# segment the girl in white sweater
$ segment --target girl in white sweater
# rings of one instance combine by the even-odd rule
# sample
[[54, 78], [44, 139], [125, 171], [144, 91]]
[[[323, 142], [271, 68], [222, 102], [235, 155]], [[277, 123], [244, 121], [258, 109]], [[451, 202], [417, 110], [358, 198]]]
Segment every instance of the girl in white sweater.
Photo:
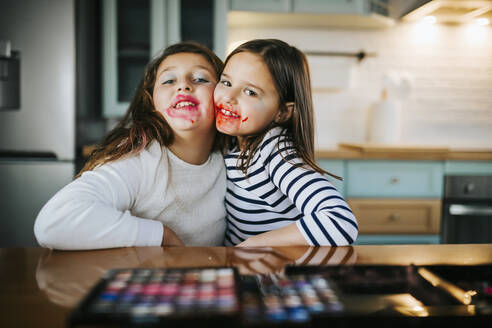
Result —
[[63, 188], [48, 201], [39, 213], [34, 226], [35, 236], [42, 247], [72, 250], [138, 246], [222, 245], [225, 227], [225, 211], [223, 203], [226, 187], [226, 178], [221, 149], [221, 137], [215, 128], [213, 92], [223, 67], [221, 60], [212, 52], [203, 46], [193, 43], [178, 43], [167, 48], [147, 65], [143, 78], [124, 118], [106, 137], [94, 152], [75, 180]]

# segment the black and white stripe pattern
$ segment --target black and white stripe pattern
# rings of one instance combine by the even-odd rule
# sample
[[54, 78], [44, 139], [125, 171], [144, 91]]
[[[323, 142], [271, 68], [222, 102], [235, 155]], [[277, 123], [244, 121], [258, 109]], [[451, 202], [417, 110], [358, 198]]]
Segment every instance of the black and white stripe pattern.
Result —
[[235, 245], [254, 235], [283, 227], [294, 222], [308, 243], [315, 246], [321, 245], [334, 246], [347, 245], [353, 243], [358, 233], [357, 221], [347, 203], [326, 177], [310, 168], [295, 166], [303, 163], [301, 158], [296, 154], [291, 143], [284, 141], [281, 128], [274, 128], [267, 133], [247, 171], [247, 177], [237, 166], [237, 159], [239, 152], [231, 152], [225, 156], [225, 160], [227, 171], [227, 190], [225, 199], [227, 215], [226, 245]]

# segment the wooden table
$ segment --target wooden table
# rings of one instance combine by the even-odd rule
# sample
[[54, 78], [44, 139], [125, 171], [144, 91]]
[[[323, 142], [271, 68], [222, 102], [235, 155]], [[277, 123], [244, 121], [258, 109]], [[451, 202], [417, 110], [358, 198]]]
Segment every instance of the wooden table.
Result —
[[401, 245], [334, 247], [292, 247], [258, 248], [194, 247], [182, 247], [170, 248], [152, 247], [126, 248], [92, 251], [53, 251], [41, 248], [10, 248], [0, 249], [0, 277], [2, 283], [0, 289], [0, 327], [64, 327], [68, 315], [86, 293], [101, 277], [106, 270], [113, 268], [136, 267], [157, 267], [236, 266], [242, 274], [267, 273], [282, 273], [287, 264], [307, 264], [330, 265], [365, 264], [423, 265], [428, 264], [492, 264], [492, 244], [480, 245]]

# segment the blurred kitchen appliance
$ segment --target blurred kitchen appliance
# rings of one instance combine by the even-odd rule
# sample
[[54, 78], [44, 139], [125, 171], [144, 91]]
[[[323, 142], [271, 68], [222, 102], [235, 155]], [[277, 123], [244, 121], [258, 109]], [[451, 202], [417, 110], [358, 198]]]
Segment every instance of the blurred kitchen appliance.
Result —
[[455, 243], [459, 244], [470, 243], [492, 243], [492, 176], [471, 176], [449, 175], [445, 177], [441, 233], [441, 243]]
[[[73, 179], [75, 166], [75, 0], [2, 0], [0, 4], [0, 35], [2, 39], [10, 41], [8, 46], [22, 54], [22, 68], [14, 79], [18, 85], [18, 108], [14, 110], [0, 110], [0, 247], [37, 246], [33, 231], [34, 221], [39, 211], [46, 201]], [[16, 97], [15, 87], [6, 90], [6, 99], [2, 94], [2, 103], [13, 104]], [[8, 59], [16, 61], [16, 56], [13, 51]]]
[[11, 51], [11, 44], [9, 40], [0, 40], [0, 110], [18, 109], [20, 105], [19, 99], [20, 97], [19, 93], [20, 87], [20, 61], [19, 59], [20, 55], [18, 51]]

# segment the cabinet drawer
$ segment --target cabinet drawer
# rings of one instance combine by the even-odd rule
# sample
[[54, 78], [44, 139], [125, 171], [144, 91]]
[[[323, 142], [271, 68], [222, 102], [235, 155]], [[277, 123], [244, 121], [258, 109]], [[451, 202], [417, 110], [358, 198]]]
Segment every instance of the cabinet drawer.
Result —
[[396, 198], [440, 198], [442, 194], [443, 183], [442, 179], [443, 175], [443, 163], [430, 161], [358, 161], [352, 160], [347, 162], [347, 175], [349, 178], [346, 187], [346, 193], [347, 197]]
[[400, 200], [388, 199], [349, 199], [348, 202], [357, 219], [359, 227], [359, 233], [386, 234], [394, 233], [409, 234], [438, 234], [440, 229], [441, 207], [441, 200], [437, 199], [433, 200], [423, 199], [404, 199]]

